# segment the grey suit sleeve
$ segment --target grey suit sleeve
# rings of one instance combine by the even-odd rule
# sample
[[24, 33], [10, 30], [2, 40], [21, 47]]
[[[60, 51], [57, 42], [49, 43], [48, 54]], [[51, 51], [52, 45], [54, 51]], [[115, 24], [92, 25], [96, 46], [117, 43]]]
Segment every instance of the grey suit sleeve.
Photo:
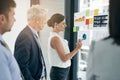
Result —
[[94, 40], [91, 44], [90, 49], [88, 56], [87, 64], [88, 62], [87, 66], [88, 64], [87, 71], [87, 75], [86, 73], [87, 80], [95, 80], [93, 79], [94, 73], [94, 61], [93, 60], [94, 56], [93, 58], [94, 54], [94, 49], [95, 43]]

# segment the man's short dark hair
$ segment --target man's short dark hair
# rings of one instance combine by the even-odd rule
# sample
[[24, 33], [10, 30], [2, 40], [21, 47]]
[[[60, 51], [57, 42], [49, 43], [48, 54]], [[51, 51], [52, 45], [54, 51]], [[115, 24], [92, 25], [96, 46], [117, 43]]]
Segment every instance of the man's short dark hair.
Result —
[[8, 16], [8, 12], [9, 14], [10, 9], [16, 7], [16, 4], [14, 0], [0, 0], [0, 14], [1, 14], [5, 15], [6, 19]]

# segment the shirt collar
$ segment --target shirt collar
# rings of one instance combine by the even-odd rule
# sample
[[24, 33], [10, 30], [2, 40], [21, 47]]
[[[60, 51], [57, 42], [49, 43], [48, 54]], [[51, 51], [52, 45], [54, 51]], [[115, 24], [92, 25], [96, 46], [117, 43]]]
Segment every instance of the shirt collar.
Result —
[[0, 33], [0, 41], [3, 41], [2, 35]]
[[34, 35], [36, 35], [38, 38], [38, 34], [36, 30], [34, 29], [29, 25], [27, 26], [30, 28]]

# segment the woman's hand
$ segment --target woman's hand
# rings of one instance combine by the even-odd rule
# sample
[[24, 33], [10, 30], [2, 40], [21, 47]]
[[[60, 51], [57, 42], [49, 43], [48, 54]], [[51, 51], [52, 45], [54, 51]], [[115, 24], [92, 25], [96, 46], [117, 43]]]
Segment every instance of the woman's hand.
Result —
[[82, 40], [80, 39], [79, 38], [76, 44], [76, 48], [79, 50], [81, 48], [82, 44]]

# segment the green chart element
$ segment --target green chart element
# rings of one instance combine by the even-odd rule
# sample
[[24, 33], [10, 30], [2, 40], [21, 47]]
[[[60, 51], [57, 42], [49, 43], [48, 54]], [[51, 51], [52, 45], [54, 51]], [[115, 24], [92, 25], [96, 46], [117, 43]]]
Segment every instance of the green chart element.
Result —
[[78, 32], [79, 30], [79, 26], [74, 26], [73, 28], [73, 32]]

